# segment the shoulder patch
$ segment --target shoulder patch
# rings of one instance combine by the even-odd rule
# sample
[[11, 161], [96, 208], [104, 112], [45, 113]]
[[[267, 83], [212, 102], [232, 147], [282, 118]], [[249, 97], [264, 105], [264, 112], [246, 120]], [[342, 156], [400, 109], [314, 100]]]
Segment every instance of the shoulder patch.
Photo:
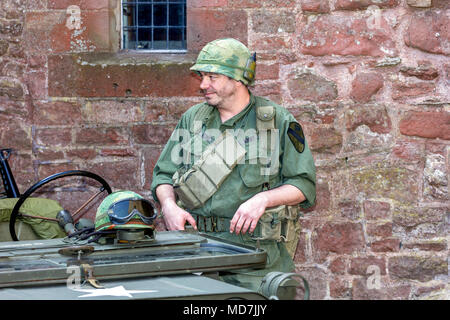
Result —
[[305, 139], [303, 131], [299, 123], [295, 122], [290, 122], [287, 132], [288, 135], [296, 150], [300, 153], [304, 152], [305, 144]]

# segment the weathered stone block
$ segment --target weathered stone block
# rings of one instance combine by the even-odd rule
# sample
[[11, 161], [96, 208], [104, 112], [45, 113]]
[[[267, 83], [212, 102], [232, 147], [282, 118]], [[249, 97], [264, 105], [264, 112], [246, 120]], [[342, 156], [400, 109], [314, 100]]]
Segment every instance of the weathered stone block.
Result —
[[77, 129], [75, 133], [75, 143], [79, 145], [87, 146], [116, 145], [123, 145], [128, 144], [129, 139], [128, 134], [126, 128], [120, 127], [101, 127], [97, 128], [85, 128]]
[[438, 138], [446, 140], [450, 140], [450, 112], [409, 112], [400, 120], [399, 125], [400, 133], [409, 136], [415, 136], [433, 139]]
[[171, 135], [174, 128], [172, 126], [162, 125], [136, 125], [131, 128], [131, 134], [133, 139], [135, 143], [142, 144], [148, 144], [165, 145]]
[[398, 252], [400, 249], [401, 242], [399, 239], [395, 238], [388, 238], [390, 239], [385, 239], [373, 241], [370, 245], [371, 251], [374, 252]]
[[143, 113], [141, 109], [139, 101], [131, 100], [120, 100], [122, 101], [107, 100], [99, 101], [95, 100], [93, 101], [87, 101], [82, 110], [83, 118], [87, 123], [124, 124], [143, 121]]
[[390, 218], [390, 204], [386, 202], [376, 201], [366, 200], [363, 204], [364, 211], [366, 220], [369, 220], [386, 219]]
[[293, 79], [289, 79], [287, 84], [291, 95], [293, 98], [306, 100], [318, 102], [319, 101], [330, 101], [336, 99], [338, 93], [336, 84], [332, 81], [328, 80], [323, 77], [314, 74], [309, 72], [304, 72], [297, 75], [295, 75]]
[[423, 282], [433, 280], [436, 276], [448, 274], [448, 260], [434, 256], [404, 255], [406, 256], [397, 256], [389, 258], [388, 265], [389, 274], [394, 277], [405, 279], [417, 280]]
[[395, 100], [414, 98], [426, 95], [429, 96], [434, 95], [436, 88], [435, 83], [425, 82], [408, 82], [394, 81], [392, 89], [392, 98]]
[[[187, 34], [188, 51], [193, 52], [197, 52], [201, 50], [206, 43], [219, 38], [233, 37], [247, 44], [248, 34], [247, 13], [243, 10], [236, 9], [234, 10], [218, 10], [214, 8], [190, 8], [188, 5], [187, 10], [187, 24], [189, 27]], [[236, 8], [232, 4], [231, 7]]]
[[313, 249], [313, 253], [321, 262], [329, 253], [346, 254], [352, 254], [361, 251], [365, 248], [365, 243], [363, 230], [361, 223], [343, 222], [345, 223], [331, 222], [327, 222], [321, 227], [315, 230], [315, 235], [313, 235], [312, 243]]
[[342, 147], [343, 138], [341, 134], [333, 128], [328, 128], [320, 126], [321, 127], [315, 127], [309, 130], [310, 134], [309, 144], [312, 151], [320, 153], [335, 153], [339, 152]]
[[370, 256], [366, 256], [368, 257], [359, 257], [351, 258], [350, 269], [349, 267], [348, 273], [354, 275], [360, 275], [364, 276], [368, 274], [368, 268], [373, 265], [378, 267], [380, 271], [380, 275], [385, 275], [386, 273], [386, 262], [384, 258], [382, 257]]
[[131, 190], [137, 191], [141, 189], [140, 170], [138, 166], [139, 162], [137, 159], [133, 158], [127, 159], [119, 161], [96, 163], [89, 162], [86, 170], [93, 172], [99, 175], [105, 179], [108, 183], [116, 189], [120, 189]]
[[33, 113], [33, 119], [35, 124], [40, 125], [72, 125], [81, 122], [81, 106], [76, 102], [54, 101], [49, 102], [38, 102], [34, 104]]
[[70, 145], [72, 142], [72, 132], [71, 128], [41, 128], [35, 130], [35, 134], [34, 138], [35, 143], [39, 145], [51, 147], [51, 146], [56, 147], [64, 147]]
[[358, 56], [362, 55], [375, 56], [396, 56], [396, 50], [390, 29], [385, 22], [384, 18], [380, 17], [380, 20], [373, 27], [370, 23], [370, 19], [366, 19], [343, 16], [325, 15], [321, 15], [308, 20], [299, 36], [300, 50], [303, 54], [307, 54], [315, 56], [334, 55], [353, 55]]
[[301, 7], [304, 12], [322, 13], [326, 13], [330, 12], [329, 0], [302, 0], [301, 3]]
[[364, 125], [368, 126], [372, 132], [379, 133], [388, 133], [392, 130], [392, 125], [390, 117], [387, 111], [387, 106], [370, 106], [364, 107], [360, 106], [356, 106], [351, 108], [345, 113], [346, 125], [347, 130], [351, 131], [355, 130], [358, 126]]
[[367, 223], [366, 228], [367, 235], [371, 236], [380, 237], [388, 237], [392, 236], [392, 232], [393, 226], [392, 222], [373, 222], [371, 223]]
[[399, 2], [399, 0], [337, 0], [335, 5], [335, 9], [340, 10], [362, 10], [367, 8], [371, 6], [375, 6], [379, 8], [384, 8], [397, 6]]
[[113, 55], [98, 55], [92, 54], [88, 56], [70, 55], [57, 55], [49, 57], [49, 96], [57, 97], [132, 97], [191, 96], [198, 95], [199, 79], [193, 76], [189, 68], [193, 62], [178, 63], [145, 61], [141, 63], [121, 63], [120, 58]]
[[376, 196], [380, 196], [393, 199], [399, 201], [416, 202], [418, 195], [418, 180], [419, 172], [400, 167], [398, 168], [374, 168], [362, 169], [353, 173], [351, 180], [361, 192], [365, 193], [367, 197]]
[[384, 83], [383, 76], [378, 73], [358, 73], [352, 83], [352, 88], [350, 93], [350, 97], [355, 101], [360, 102], [368, 102], [371, 98], [374, 95], [382, 88]]
[[253, 31], [259, 33], [264, 33], [275, 34], [280, 32], [284, 32], [291, 33], [295, 31], [295, 13], [291, 11], [279, 10], [276, 12], [263, 10], [261, 11], [257, 11], [251, 15]]
[[449, 200], [448, 183], [448, 171], [445, 159], [445, 157], [439, 154], [434, 154], [427, 156], [424, 171], [424, 181], [423, 192], [425, 197], [432, 200]]
[[431, 7], [432, 3], [432, 1], [430, 0], [407, 0], [407, 4], [412, 7], [420, 8], [424, 8]]
[[432, 66], [428, 64], [420, 64], [416, 67], [411, 67], [403, 66], [400, 68], [400, 72], [405, 75], [408, 76], [413, 76], [423, 80], [432, 80], [439, 76], [438, 70]]
[[405, 33], [404, 38], [406, 45], [419, 49], [426, 52], [441, 54], [450, 55], [450, 48], [448, 44], [450, 40], [450, 31], [448, 27], [450, 21], [448, 15], [445, 10], [427, 10], [425, 11], [418, 11], [413, 14], [408, 28]]

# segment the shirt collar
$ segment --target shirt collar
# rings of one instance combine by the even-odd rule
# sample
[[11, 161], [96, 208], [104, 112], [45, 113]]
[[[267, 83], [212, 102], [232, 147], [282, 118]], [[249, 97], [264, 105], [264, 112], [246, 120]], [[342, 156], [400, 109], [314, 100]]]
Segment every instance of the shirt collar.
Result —
[[222, 125], [229, 126], [231, 127], [236, 125], [236, 123], [242, 119], [252, 108], [255, 104], [255, 98], [253, 94], [249, 91], [250, 98], [249, 102], [245, 108], [240, 112], [234, 116], [224, 122]]

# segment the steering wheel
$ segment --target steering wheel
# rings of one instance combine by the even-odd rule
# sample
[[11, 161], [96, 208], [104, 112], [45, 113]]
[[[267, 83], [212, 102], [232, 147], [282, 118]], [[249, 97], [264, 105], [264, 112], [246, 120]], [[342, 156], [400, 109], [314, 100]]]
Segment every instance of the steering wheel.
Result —
[[41, 187], [52, 181], [66, 177], [71, 176], [83, 176], [94, 179], [101, 184], [100, 192], [106, 191], [109, 195], [112, 191], [109, 185], [103, 178], [98, 175], [88, 171], [78, 170], [70, 170], [51, 175], [39, 181], [32, 186], [24, 193], [20, 196], [13, 209], [10, 216], [9, 227], [11, 238], [15, 241], [19, 241], [16, 234], [15, 229], [15, 223], [17, 218], [19, 214], [19, 210], [22, 205], [29, 196]]

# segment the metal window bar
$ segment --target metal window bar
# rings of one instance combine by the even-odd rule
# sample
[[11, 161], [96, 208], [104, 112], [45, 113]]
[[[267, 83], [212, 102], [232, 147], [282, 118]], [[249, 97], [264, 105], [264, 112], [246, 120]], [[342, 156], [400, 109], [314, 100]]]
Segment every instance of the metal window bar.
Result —
[[[151, 1], [149, 0], [129, 0], [127, 1], [122, 1], [122, 24], [124, 21], [123, 15], [124, 5], [128, 8], [133, 7], [132, 25], [122, 26], [122, 48], [132, 49], [141, 51], [164, 52], [186, 52], [186, 0], [164, 0], [166, 1], [156, 0]], [[139, 5], [151, 5], [151, 24], [146, 26], [140, 25], [139, 18]], [[155, 25], [155, 10], [154, 12], [155, 5], [165, 5], [166, 13], [165, 25]], [[177, 25], [170, 25], [170, 5], [175, 5], [181, 5], [181, 16]], [[151, 35], [150, 42], [151, 47], [147, 49], [139, 48], [140, 38], [140, 32], [147, 29], [149, 30]], [[165, 48], [155, 48], [155, 29], [165, 29]], [[181, 40], [174, 40], [180, 43], [181, 49], [173, 49], [170, 45], [171, 41], [170, 34], [171, 29], [174, 30], [179, 30], [181, 36]], [[131, 39], [126, 40], [124, 36], [124, 32], [134, 31], [134, 48], [130, 48], [130, 44], [125, 42]]]

